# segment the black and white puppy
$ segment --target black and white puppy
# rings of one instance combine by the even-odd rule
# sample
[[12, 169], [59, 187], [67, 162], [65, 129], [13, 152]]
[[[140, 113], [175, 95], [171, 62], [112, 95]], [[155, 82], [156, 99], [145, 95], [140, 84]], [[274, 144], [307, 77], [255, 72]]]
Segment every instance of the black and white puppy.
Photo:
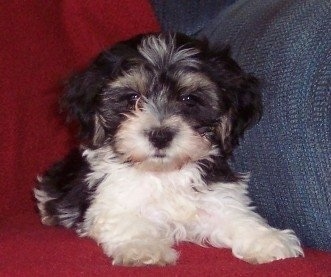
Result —
[[303, 255], [299, 240], [291, 230], [279, 230], [271, 227], [250, 206], [250, 199], [247, 195], [248, 176], [233, 173], [227, 162], [244, 131], [258, 121], [261, 115], [261, 99], [255, 78], [245, 73], [230, 56], [227, 49], [210, 50], [207, 43], [178, 34], [152, 34], [140, 36], [118, 44], [100, 54], [87, 70], [73, 77], [63, 101], [71, 117], [78, 119], [81, 129], [82, 144], [79, 149], [74, 150], [62, 161], [54, 165], [40, 178], [35, 193], [42, 222], [47, 225], [59, 225], [75, 229], [79, 235], [93, 238], [101, 245], [105, 253], [113, 259], [113, 264], [132, 265], [156, 265], [175, 264], [179, 254], [172, 248], [175, 243], [185, 241], [206, 245], [231, 248], [236, 257], [252, 263], [263, 263], [285, 258]]

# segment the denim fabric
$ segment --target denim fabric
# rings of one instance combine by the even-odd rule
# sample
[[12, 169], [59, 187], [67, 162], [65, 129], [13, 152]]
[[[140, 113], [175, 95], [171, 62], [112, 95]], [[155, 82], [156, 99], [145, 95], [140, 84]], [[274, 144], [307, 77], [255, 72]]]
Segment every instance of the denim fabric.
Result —
[[[212, 44], [229, 43], [232, 48], [233, 56], [246, 71], [253, 73], [260, 79], [264, 105], [264, 116], [258, 125], [249, 131], [235, 155], [234, 165], [239, 171], [251, 171], [250, 194], [261, 215], [267, 218], [270, 224], [276, 227], [294, 229], [304, 245], [331, 251], [331, 94], [330, 90], [331, 64], [331, 2], [327, 0], [238, 0], [207, 23], [199, 35], [208, 37]], [[208, 0], [209, 7], [201, 11], [211, 14], [200, 15], [199, 18], [210, 18], [218, 7]], [[183, 9], [183, 18], [190, 17]], [[180, 24], [180, 30], [186, 29]], [[176, 22], [171, 23], [176, 27]]]

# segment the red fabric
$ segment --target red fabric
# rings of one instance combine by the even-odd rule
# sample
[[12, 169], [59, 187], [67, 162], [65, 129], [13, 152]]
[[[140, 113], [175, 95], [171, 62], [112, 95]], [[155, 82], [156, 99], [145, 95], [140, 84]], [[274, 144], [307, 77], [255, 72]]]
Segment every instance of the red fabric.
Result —
[[1, 124], [0, 155], [1, 164], [0, 177], [0, 276], [110, 276], [200, 276], [327, 276], [331, 271], [331, 254], [306, 249], [306, 258], [284, 260], [265, 265], [253, 266], [234, 258], [229, 251], [183, 244], [177, 248], [182, 252], [177, 266], [137, 268], [113, 267], [108, 259], [94, 242], [88, 239], [80, 239], [71, 231], [60, 228], [42, 227], [35, 211], [31, 193], [36, 175], [40, 173], [54, 161], [62, 157], [72, 144], [72, 137], [57, 113], [57, 100], [60, 95], [63, 81], [75, 70], [83, 66], [102, 49], [120, 40], [126, 39], [137, 33], [155, 31], [159, 28], [148, 1], [122, 0], [70, 1], [16, 1], [12, 0], [2, 4], [0, 11], [0, 77]]
[[138, 33], [155, 31], [159, 29], [157, 22], [147, 1], [123, 0], [73, 1], [21, 1], [8, 1], [1, 5], [0, 32], [2, 37], [0, 41], [1, 103], [1, 143], [0, 147], [1, 173], [1, 185], [0, 206], [2, 215], [8, 215], [19, 212], [31, 207], [31, 200], [29, 196], [37, 173], [41, 173], [48, 165], [63, 156], [69, 147], [71, 138], [58, 114], [57, 102], [64, 82], [74, 70], [86, 64], [98, 53], [103, 49], [120, 40], [126, 39]]
[[62, 228], [43, 226], [39, 223], [39, 218], [31, 213], [27, 213], [7, 218], [2, 227], [2, 237], [0, 243], [0, 276], [14, 277], [19, 276], [68, 276], [72, 277], [79, 276], [123, 276], [128, 277], [151, 276], [178, 276], [182, 277], [229, 276], [273, 276], [277, 277], [288, 276], [308, 277], [319, 276], [330, 276], [331, 268], [331, 254], [305, 248], [306, 258], [288, 259], [261, 265], [251, 265], [232, 256], [231, 251], [227, 249], [205, 248], [190, 244], [181, 244], [177, 249], [182, 253], [176, 266], [131, 268], [112, 266], [111, 260], [104, 255], [100, 247], [90, 239], [77, 237], [73, 231]]

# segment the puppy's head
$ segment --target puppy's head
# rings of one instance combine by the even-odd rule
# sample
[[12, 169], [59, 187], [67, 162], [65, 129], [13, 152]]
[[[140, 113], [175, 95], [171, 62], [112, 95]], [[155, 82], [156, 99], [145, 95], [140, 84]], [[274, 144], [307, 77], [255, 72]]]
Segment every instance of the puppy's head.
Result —
[[232, 60], [227, 49], [219, 50], [211, 50], [206, 43], [178, 34], [151, 34], [137, 37], [128, 41], [120, 43], [100, 54], [87, 70], [73, 77], [63, 101], [71, 117], [78, 119], [81, 127], [81, 134], [85, 143], [94, 148], [111, 147], [113, 152], [124, 162], [128, 162], [137, 167], [147, 170], [161, 171], [178, 169], [186, 164], [219, 155], [226, 158], [231, 155], [244, 131], [259, 119], [261, 112], [261, 99], [256, 89], [257, 83], [255, 78], [243, 72], [233, 59]]

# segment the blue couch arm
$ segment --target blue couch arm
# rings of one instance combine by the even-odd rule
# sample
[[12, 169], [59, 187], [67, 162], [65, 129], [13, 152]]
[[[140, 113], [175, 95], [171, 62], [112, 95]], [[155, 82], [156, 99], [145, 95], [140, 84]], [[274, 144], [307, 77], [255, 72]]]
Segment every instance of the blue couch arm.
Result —
[[[330, 36], [331, 24], [330, 20], [331, 6], [329, 0], [314, 1], [310, 0], [248, 0], [238, 0], [225, 8], [214, 1], [205, 1], [206, 7], [193, 11], [177, 4], [177, 15], [181, 10], [182, 16], [173, 19], [170, 25], [171, 18], [163, 16], [163, 27], [192, 34], [199, 30], [198, 26], [191, 26], [190, 22], [197, 18], [201, 27], [198, 36], [209, 38], [211, 44], [227, 43], [231, 45], [233, 56], [246, 71], [253, 73], [260, 79], [264, 105], [264, 115], [258, 126], [250, 130], [235, 155], [234, 166], [241, 171], [251, 171], [250, 193], [260, 213], [267, 218], [270, 224], [280, 228], [293, 228], [305, 246], [315, 247], [331, 251], [331, 96], [330, 87], [331, 65]], [[189, 1], [198, 4], [202, 1]]]
[[331, 99], [330, 84], [331, 70], [330, 33], [331, 27], [330, 20], [331, 6], [328, 0], [313, 1], [309, 0], [267, 0], [263, 1], [255, 0], [248, 1], [240, 0], [216, 17], [200, 34], [208, 37], [212, 43], [227, 42], [232, 46], [234, 56], [246, 70], [255, 74], [261, 79], [264, 102], [264, 117], [258, 126], [249, 133], [236, 154], [235, 166], [243, 170], [253, 171], [250, 187], [250, 192], [260, 212], [268, 219], [271, 224], [281, 228], [293, 228], [306, 246], [316, 247], [331, 250], [331, 117]]

